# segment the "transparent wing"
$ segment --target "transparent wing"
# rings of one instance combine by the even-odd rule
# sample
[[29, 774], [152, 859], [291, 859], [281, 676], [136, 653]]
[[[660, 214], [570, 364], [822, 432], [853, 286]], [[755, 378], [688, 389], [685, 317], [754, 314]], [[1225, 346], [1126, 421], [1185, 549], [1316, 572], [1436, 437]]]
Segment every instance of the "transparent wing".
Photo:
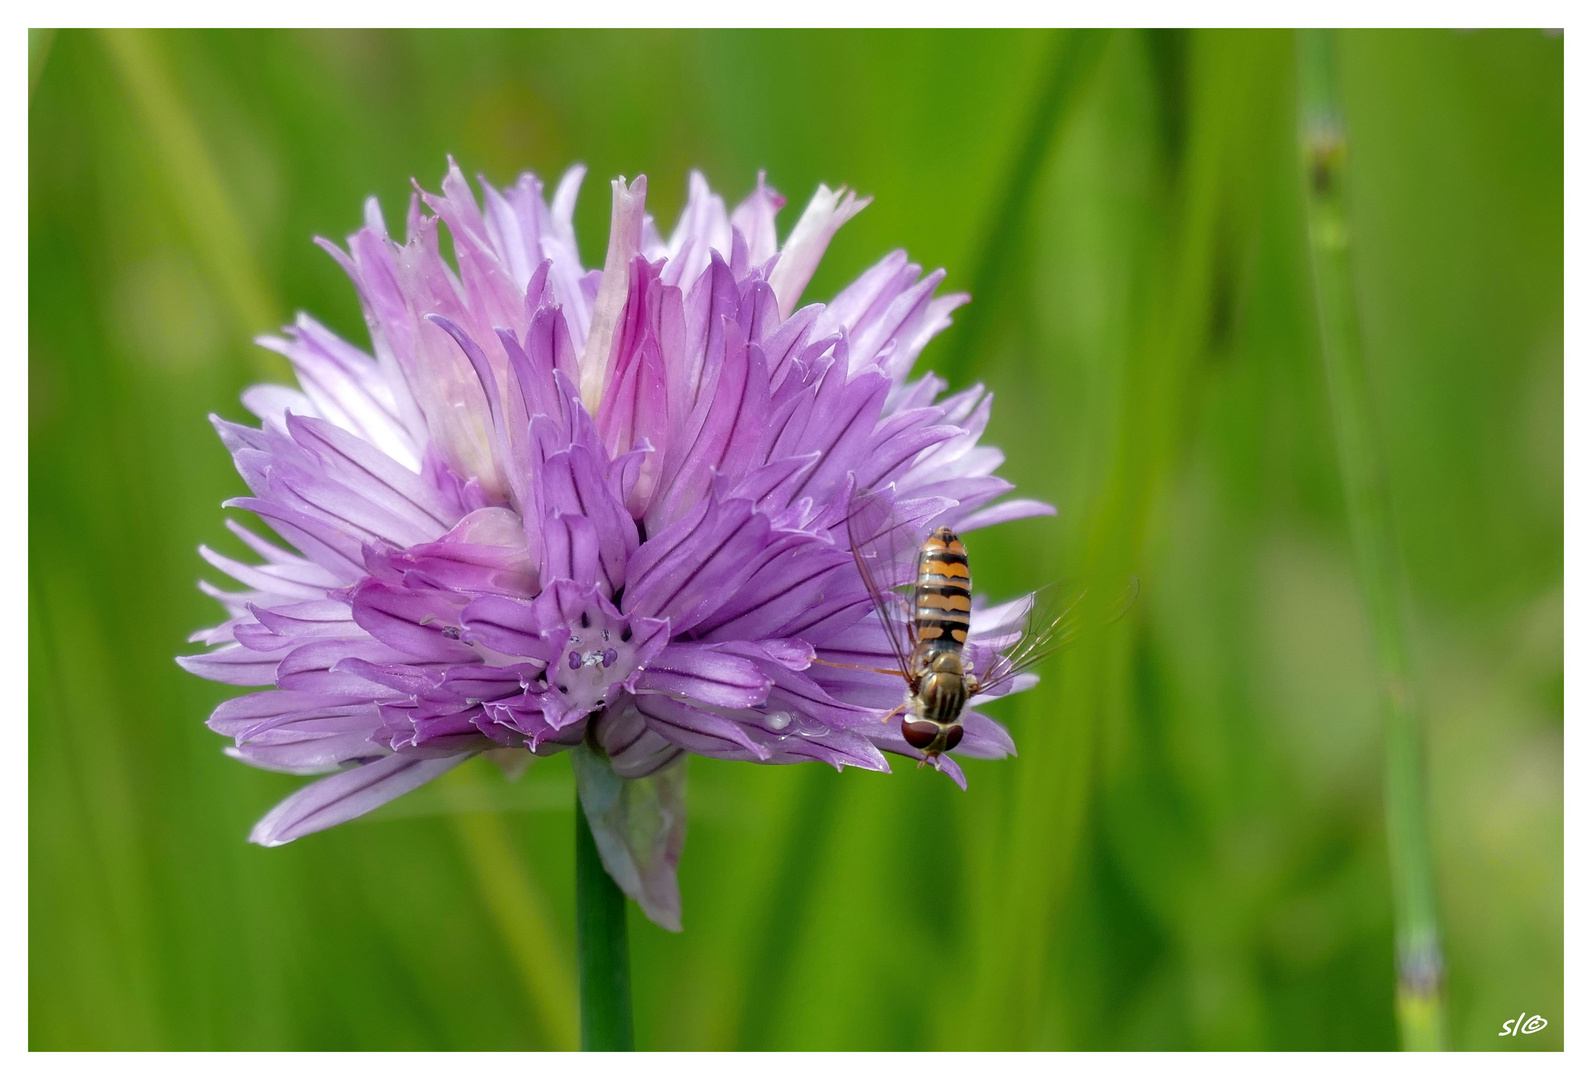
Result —
[[905, 681], [911, 682], [908, 660], [914, 645], [909, 595], [916, 575], [916, 555], [920, 542], [916, 524], [901, 513], [911, 508], [897, 508], [891, 491], [860, 493], [852, 499], [846, 523], [850, 545], [860, 575], [894, 654], [899, 672]]
[[978, 674], [979, 692], [988, 693], [1062, 649], [1074, 644], [1082, 633], [1111, 624], [1126, 614], [1136, 600], [1139, 592], [1139, 581], [1134, 577], [1107, 602], [1098, 607], [1093, 604], [1089, 585], [1076, 581], [1055, 582], [1035, 591], [1028, 603], [1020, 605], [980, 636], [998, 651]]

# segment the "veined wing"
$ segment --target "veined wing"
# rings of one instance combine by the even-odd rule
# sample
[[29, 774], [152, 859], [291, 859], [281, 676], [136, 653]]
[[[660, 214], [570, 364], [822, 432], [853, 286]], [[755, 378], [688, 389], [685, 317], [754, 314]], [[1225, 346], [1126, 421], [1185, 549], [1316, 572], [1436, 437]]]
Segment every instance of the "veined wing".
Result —
[[977, 675], [980, 693], [988, 693], [1057, 652], [1075, 643], [1083, 632], [1109, 625], [1124, 616], [1138, 597], [1139, 581], [1134, 577], [1101, 607], [1093, 605], [1090, 586], [1078, 581], [1054, 582], [1036, 591], [1027, 604], [1019, 607], [994, 627], [979, 636], [996, 643], [1000, 650]]
[[912, 681], [908, 662], [915, 644], [910, 596], [916, 577], [917, 554], [923, 538], [924, 523], [946, 507], [943, 499], [897, 500], [893, 488], [858, 493], [851, 502], [846, 522], [849, 540], [856, 565], [890, 645], [902, 677], [909, 685]]

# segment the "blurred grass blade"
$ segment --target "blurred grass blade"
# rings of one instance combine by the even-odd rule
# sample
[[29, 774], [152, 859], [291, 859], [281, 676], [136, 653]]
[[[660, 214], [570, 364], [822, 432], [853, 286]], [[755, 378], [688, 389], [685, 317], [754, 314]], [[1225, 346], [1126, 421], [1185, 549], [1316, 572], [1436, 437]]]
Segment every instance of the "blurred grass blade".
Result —
[[783, 1000], [801, 939], [797, 930], [803, 913], [810, 908], [817, 883], [813, 865], [831, 847], [842, 789], [838, 775], [827, 770], [812, 769], [802, 777], [783, 847], [783, 855], [758, 908], [767, 914], [760, 921], [758, 935], [746, 948], [740, 968], [739, 994], [732, 1001], [737, 1013], [726, 1027], [736, 1032], [732, 1047], [738, 1050], [769, 1050], [779, 1013], [758, 1006], [760, 1002]]
[[[218, 169], [170, 79], [148, 31], [119, 29], [100, 32], [108, 53], [128, 89], [137, 112], [153, 140], [175, 206], [195, 251], [202, 257], [208, 274], [219, 283], [241, 332], [248, 336], [274, 329], [280, 321], [278, 305], [266, 285], [239, 214], [235, 210]], [[261, 367], [268, 366], [262, 352]]]
[[1379, 683], [1379, 703], [1386, 730], [1386, 810], [1392, 871], [1397, 950], [1397, 1012], [1403, 1045], [1406, 1050], [1434, 1050], [1446, 1047], [1442, 959], [1427, 814], [1420, 718], [1410, 668], [1402, 561], [1395, 532], [1384, 456], [1372, 408], [1354, 288], [1345, 186], [1348, 142], [1338, 97], [1333, 31], [1306, 30], [1299, 33], [1300, 135], [1305, 175], [1309, 253], [1314, 275], [1321, 348], [1347, 512], [1363, 597], [1370, 615]]
[[531, 1005], [537, 1010], [539, 1026], [553, 1049], [576, 1049], [576, 987], [569, 960], [564, 954], [547, 911], [547, 905], [499, 813], [466, 812], [462, 786], [450, 777], [438, 785], [460, 808], [449, 818], [483, 901], [512, 958]]
[[1001, 306], [995, 302], [1008, 269], [1018, 261], [1015, 255], [1033, 191], [1046, 163], [1099, 67], [1110, 37], [1110, 31], [1087, 28], [1057, 31], [1058, 40], [1048, 67], [1050, 77], [1039, 90], [1030, 122], [1016, 150], [991, 220], [982, 233], [983, 251], [969, 291], [976, 302], [966, 307], [960, 333], [954, 337], [955, 350], [944, 358], [941, 372], [956, 388], [976, 369], [985, 345], [989, 321]]
[[[1220, 278], [1223, 229], [1243, 233], [1253, 229], [1256, 200], [1244, 197], [1245, 151], [1261, 121], [1267, 43], [1262, 37], [1197, 34], [1192, 38], [1187, 117], [1171, 117], [1191, 133], [1181, 150], [1168, 161], [1171, 238], [1156, 268], [1149, 309], [1127, 354], [1110, 465], [1089, 517], [1084, 574], [1095, 581], [1127, 577], [1140, 569], [1156, 499], [1183, 449], [1190, 416], [1185, 404], [1195, 393]], [[1063, 676], [1026, 699], [1013, 807], [1008, 816], [1006, 866], [986, 896], [993, 912], [978, 951], [973, 1046], [1036, 1049], [1059, 1038], [1077, 1046], [1082, 1032], [1044, 1032], [1045, 1013], [1070, 1011], [1055, 999], [1054, 971], [1064, 911], [1076, 902], [1078, 868], [1088, 855], [1088, 822], [1100, 783], [1097, 772], [1104, 732], [1111, 719], [1130, 707], [1127, 685], [1130, 637], [1111, 633], [1084, 642], [1065, 658]]]
[[29, 89], [29, 98], [30, 104], [47, 62], [58, 30], [48, 28], [29, 28], [28, 33]]

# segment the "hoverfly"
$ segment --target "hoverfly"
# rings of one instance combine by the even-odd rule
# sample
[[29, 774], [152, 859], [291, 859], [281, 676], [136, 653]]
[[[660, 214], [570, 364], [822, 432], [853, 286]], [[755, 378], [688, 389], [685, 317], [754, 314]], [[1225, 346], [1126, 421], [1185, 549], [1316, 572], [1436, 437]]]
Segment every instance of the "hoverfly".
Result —
[[[864, 493], [854, 500], [846, 523], [853, 557], [896, 661], [894, 669], [867, 668], [885, 674], [899, 674], [906, 686], [904, 701], [882, 719], [887, 722], [899, 713], [902, 738], [922, 754], [919, 768], [958, 746], [963, 736], [962, 714], [976, 695], [1001, 688], [1076, 639], [1086, 624], [1084, 600], [1088, 589], [1078, 583], [1054, 582], [1021, 600], [994, 610], [994, 619], [979, 643], [968, 641], [973, 628], [971, 579], [967, 549], [950, 527], [937, 527], [919, 544], [909, 509], [897, 508], [881, 493]], [[1103, 625], [1123, 616], [1137, 597], [1138, 582], [1132, 578], [1118, 598], [1087, 622]]]

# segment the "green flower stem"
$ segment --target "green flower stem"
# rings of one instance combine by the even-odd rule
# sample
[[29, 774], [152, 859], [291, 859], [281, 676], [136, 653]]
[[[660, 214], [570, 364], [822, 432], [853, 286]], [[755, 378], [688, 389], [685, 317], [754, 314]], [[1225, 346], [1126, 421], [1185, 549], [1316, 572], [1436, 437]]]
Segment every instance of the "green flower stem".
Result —
[[625, 896], [602, 865], [588, 821], [577, 793], [575, 811], [576, 909], [580, 996], [580, 1042], [582, 1050], [625, 1051], [634, 1050]]
[[1299, 33], [1300, 128], [1305, 174], [1309, 253], [1313, 269], [1327, 388], [1357, 569], [1372, 628], [1387, 749], [1385, 785], [1397, 954], [1397, 1016], [1405, 1050], [1435, 1050], [1446, 1046], [1443, 994], [1443, 966], [1427, 815], [1420, 715], [1410, 669], [1403, 569], [1395, 533], [1385, 459], [1372, 411], [1351, 267], [1351, 239], [1344, 184], [1348, 143], [1338, 99], [1333, 31], [1303, 31]]

